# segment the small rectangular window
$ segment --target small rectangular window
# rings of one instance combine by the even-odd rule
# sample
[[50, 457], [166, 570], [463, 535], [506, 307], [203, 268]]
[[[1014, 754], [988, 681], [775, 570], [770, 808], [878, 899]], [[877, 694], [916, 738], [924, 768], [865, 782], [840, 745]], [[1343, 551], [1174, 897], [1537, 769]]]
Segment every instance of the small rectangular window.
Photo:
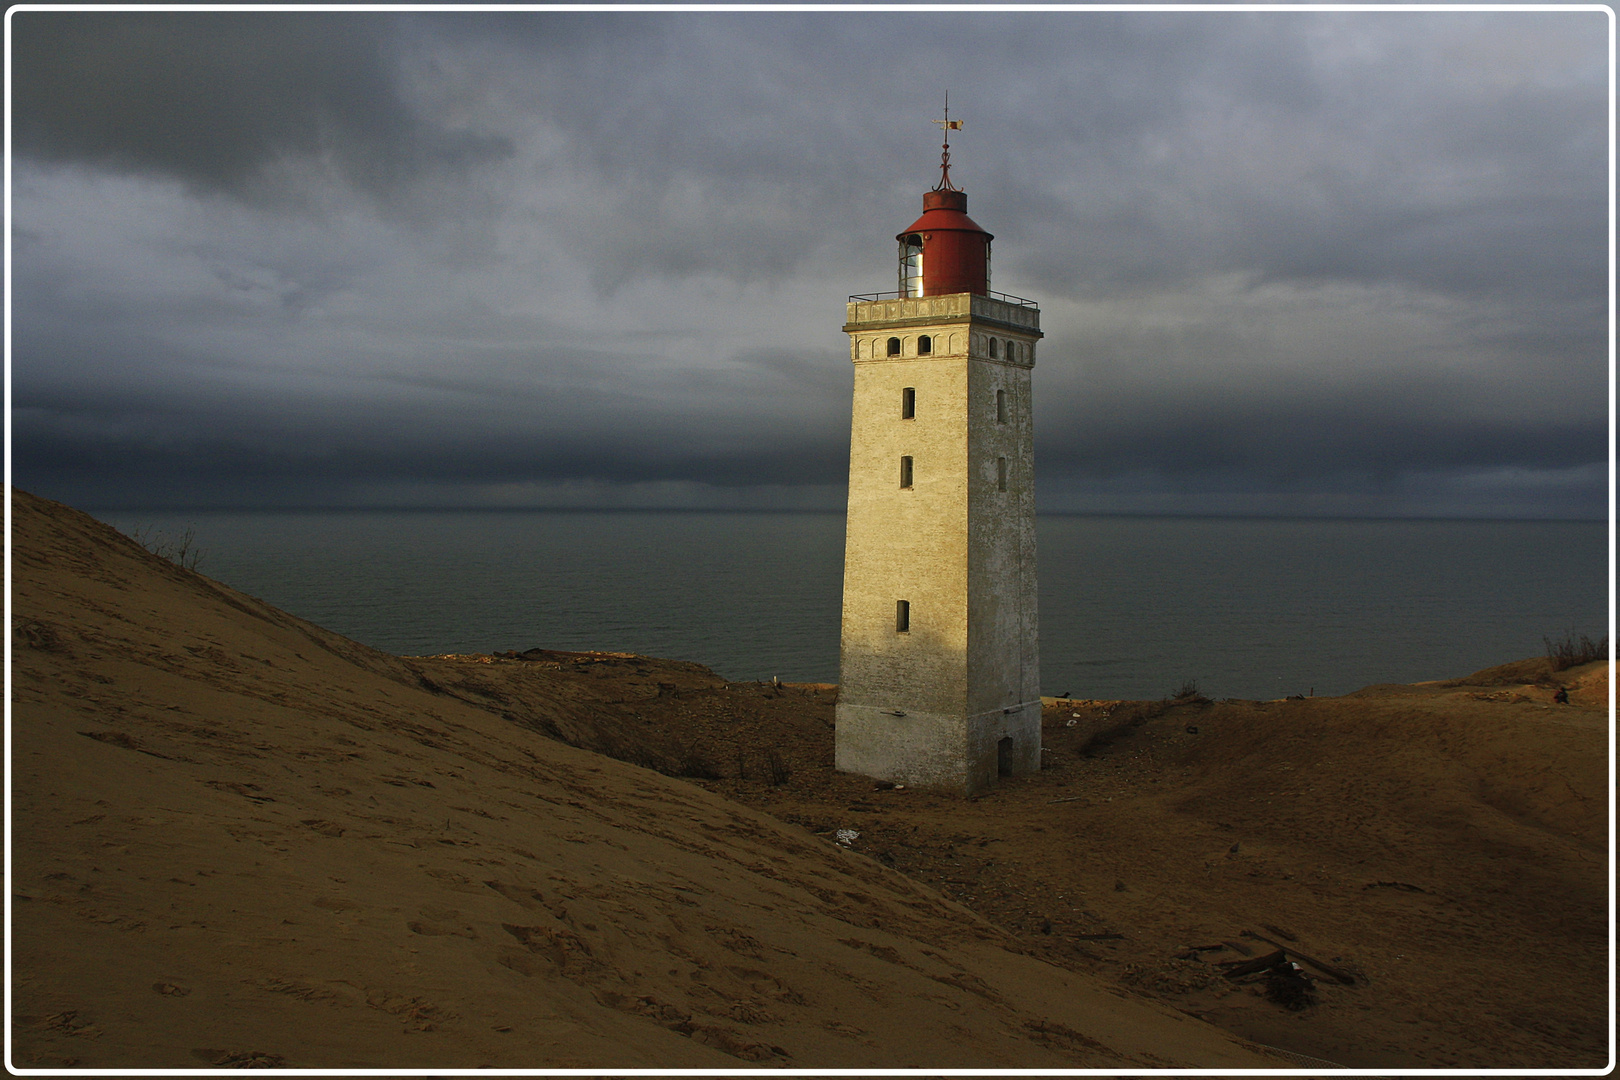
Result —
[[1003, 424], [1007, 422], [1007, 412], [1006, 391], [999, 388], [996, 392], [996, 417], [997, 423]]
[[1007, 491], [1008, 467], [1007, 460], [1004, 456], [997, 459], [997, 491]]
[[896, 633], [909, 633], [910, 609], [909, 600], [898, 600], [896, 607]]
[[909, 456], [902, 456], [900, 467], [900, 488], [909, 489], [913, 487], [913, 458]]
[[907, 387], [902, 390], [901, 419], [913, 419], [915, 415], [915, 388]]

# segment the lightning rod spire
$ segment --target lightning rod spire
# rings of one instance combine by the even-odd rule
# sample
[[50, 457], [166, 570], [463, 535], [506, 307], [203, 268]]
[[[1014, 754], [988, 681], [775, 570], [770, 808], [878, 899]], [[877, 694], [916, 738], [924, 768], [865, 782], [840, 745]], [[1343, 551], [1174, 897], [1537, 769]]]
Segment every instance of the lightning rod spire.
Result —
[[944, 111], [944, 119], [930, 121], [941, 126], [944, 139], [942, 158], [942, 178], [934, 190], [960, 190], [952, 184], [949, 175], [949, 134], [951, 130], [962, 130], [964, 121], [959, 120], [953, 121], [949, 118], [948, 89], [945, 94]]

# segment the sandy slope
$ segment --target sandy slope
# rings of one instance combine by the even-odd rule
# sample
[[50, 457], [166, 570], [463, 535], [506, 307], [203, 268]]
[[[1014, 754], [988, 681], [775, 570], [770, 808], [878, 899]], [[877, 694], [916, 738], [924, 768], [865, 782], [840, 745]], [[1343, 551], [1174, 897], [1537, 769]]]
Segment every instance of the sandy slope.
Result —
[[[702, 668], [641, 657], [531, 653], [525, 658], [435, 658], [416, 661], [442, 690], [583, 745], [697, 778], [704, 786], [830, 837], [840, 827], [859, 831], [854, 847], [971, 906], [1042, 958], [1150, 995], [1256, 1041], [1359, 1068], [1601, 1068], [1610, 1052], [1608, 881], [1608, 669], [1604, 662], [1553, 674], [1544, 659], [1519, 662], [1443, 683], [1373, 687], [1342, 697], [1266, 702], [1049, 702], [1044, 721], [1045, 768], [970, 801], [913, 790], [890, 790], [832, 770], [833, 687], [728, 684]], [[1219, 965], [1273, 949], [1266, 937], [1353, 975], [1348, 984], [1316, 972], [1315, 1004], [1295, 1012], [1264, 996], [1265, 983], [1233, 984]], [[1554, 702], [1558, 684], [1569, 686], [1570, 705]]]
[[[436, 690], [410, 662], [373, 652], [149, 555], [122, 536], [67, 508], [14, 492], [11, 930], [14, 955], [13, 1064], [25, 1067], [375, 1066], [1022, 1067], [1274, 1064], [1216, 1028], [1027, 955], [1005, 931], [877, 861], [682, 781], [573, 748]], [[525, 714], [534, 726], [578, 716], [565, 688]]]

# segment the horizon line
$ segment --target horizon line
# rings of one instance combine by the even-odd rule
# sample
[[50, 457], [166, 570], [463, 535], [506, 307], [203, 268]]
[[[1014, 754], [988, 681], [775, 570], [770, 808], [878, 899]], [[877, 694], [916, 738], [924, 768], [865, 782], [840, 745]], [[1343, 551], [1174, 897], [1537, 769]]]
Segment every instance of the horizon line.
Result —
[[[631, 513], [772, 514], [847, 514], [847, 508], [782, 507], [585, 506], [435, 505], [390, 504], [270, 504], [248, 505], [190, 504], [169, 505], [88, 504], [80, 508], [87, 513], [131, 514], [228, 513], [582, 513], [605, 514]], [[1611, 524], [1608, 517], [1565, 517], [1486, 515], [1355, 514], [1175, 512], [1089, 510], [1036, 510], [1037, 517], [1069, 517], [1198, 520], [1538, 523]]]

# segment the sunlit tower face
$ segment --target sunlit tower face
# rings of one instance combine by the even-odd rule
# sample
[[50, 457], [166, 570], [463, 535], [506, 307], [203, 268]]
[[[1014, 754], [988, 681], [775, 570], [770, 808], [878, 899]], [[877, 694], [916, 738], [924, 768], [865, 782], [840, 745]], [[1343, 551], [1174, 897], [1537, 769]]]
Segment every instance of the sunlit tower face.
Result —
[[911, 298], [923, 296], [923, 237], [918, 234], [905, 234], [900, 239], [899, 291], [902, 297]]

